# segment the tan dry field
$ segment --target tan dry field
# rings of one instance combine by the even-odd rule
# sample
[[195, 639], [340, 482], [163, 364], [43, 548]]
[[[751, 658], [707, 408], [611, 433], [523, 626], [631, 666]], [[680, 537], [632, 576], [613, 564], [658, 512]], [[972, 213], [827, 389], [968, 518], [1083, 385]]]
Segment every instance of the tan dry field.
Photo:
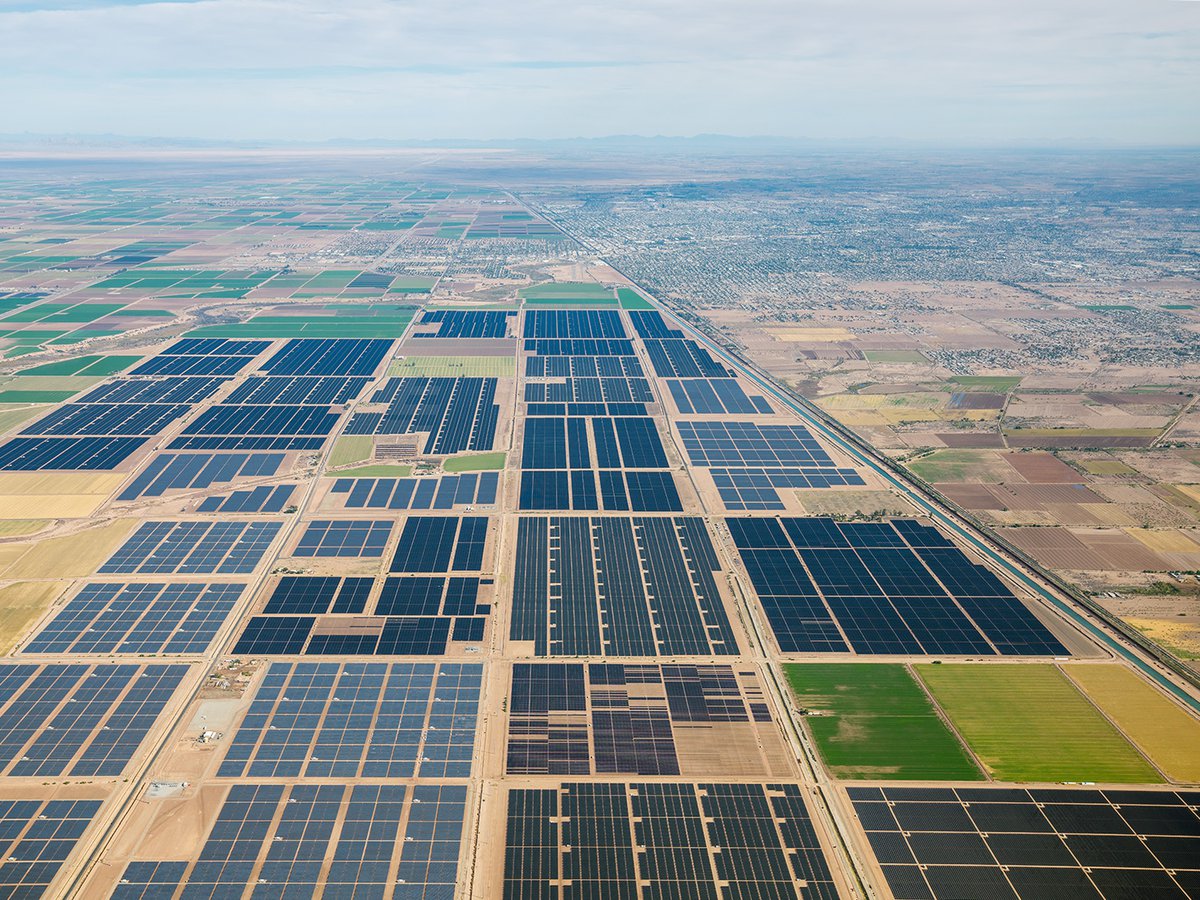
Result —
[[33, 623], [39, 619], [69, 586], [70, 581], [43, 581], [39, 582], [20, 582], [0, 587], [0, 654], [8, 654]]
[[66, 472], [58, 473], [29, 472], [0, 472], [0, 516], [6, 519], [63, 518], [83, 518], [95, 512], [126, 478], [125, 474], [115, 473]]
[[1069, 676], [1100, 709], [1112, 721], [1172, 780], [1180, 782], [1200, 782], [1200, 721], [1124, 665], [1080, 665], [1062, 666]]
[[0, 574], [6, 580], [84, 577], [93, 573], [112, 553], [138, 522], [132, 519], [118, 519], [97, 527], [58, 537], [46, 539], [34, 544], [17, 544], [24, 549]]

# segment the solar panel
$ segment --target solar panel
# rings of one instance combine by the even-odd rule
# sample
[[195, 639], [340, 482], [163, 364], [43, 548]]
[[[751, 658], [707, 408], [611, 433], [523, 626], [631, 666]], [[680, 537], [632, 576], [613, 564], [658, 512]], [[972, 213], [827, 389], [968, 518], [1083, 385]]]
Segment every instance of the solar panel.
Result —
[[187, 665], [78, 664], [11, 665], [4, 668], [0, 690], [6, 704], [0, 712], [0, 774], [16, 777], [119, 777], [189, 669]]
[[147, 440], [141, 437], [93, 437], [71, 438], [16, 437], [0, 445], [0, 470], [21, 471], [44, 470], [106, 470], [115, 468], [140, 448]]
[[102, 800], [7, 799], [0, 802], [0, 867], [0, 895], [16, 898], [43, 896], [102, 806]]
[[272, 375], [287, 376], [371, 376], [390, 350], [394, 342], [386, 339], [291, 339], [280, 350], [264, 363], [262, 369]]
[[298, 557], [381, 557], [390, 535], [392, 524], [390, 520], [316, 520], [309, 523], [292, 555]]
[[628, 337], [619, 314], [616, 310], [581, 310], [531, 309], [525, 311], [523, 337], [529, 338], [572, 339], [606, 339], [611, 338], [622, 339]]
[[483, 665], [451, 663], [310, 662], [292, 663], [271, 662], [248, 713], [234, 734], [218, 773], [223, 778], [405, 778], [417, 776], [435, 778], [466, 778], [471, 774]]
[[283, 454], [250, 453], [202, 454], [162, 453], [154, 457], [146, 467], [120, 495], [119, 500], [126, 501], [145, 496], [157, 497], [169, 490], [206, 489], [214, 484], [231, 482], [239, 478], [268, 477], [275, 475], [284, 460]]
[[23, 653], [197, 654], [205, 651], [241, 596], [245, 585], [228, 583], [145, 583], [123, 584], [89, 583], [56, 614], [23, 648]]
[[347, 509], [448, 510], [458, 506], [488, 506], [496, 504], [500, 473], [496, 471], [484, 471], [442, 476], [435, 478], [337, 478], [325, 503]]
[[923, 533], [935, 529], [912, 522], [845, 523], [819, 518], [727, 519], [728, 527], [782, 652], [855, 652], [861, 654], [991, 655], [1000, 654], [1066, 655], [1066, 649], [996, 577], [969, 561], [962, 552]]
[[390, 435], [428, 433], [425, 452], [433, 454], [452, 454], [467, 450], [491, 450], [494, 440], [499, 408], [494, 402], [497, 378], [400, 377], [389, 379], [373, 397], [371, 402], [389, 404], [384, 412], [361, 412], [352, 416], [346, 427], [346, 434], [369, 434]]
[[505, 900], [556, 896], [555, 885], [566, 880], [578, 896], [642, 898], [807, 897], [831, 900], [838, 895], [798, 784], [653, 784], [568, 783], [555, 790], [519, 788], [508, 791], [504, 887]]
[[524, 518], [519, 520], [510, 640], [532, 642], [537, 656], [578, 655], [653, 656], [661, 654], [718, 655], [737, 653], [737, 644], [712, 574], [719, 567], [702, 520], [692, 518], [600, 517]]
[[1200, 859], [1193, 851], [1200, 842], [1200, 792], [1073, 789], [850, 787], [849, 795], [893, 894], [900, 900], [987, 895], [1017, 897], [1185, 896], [1200, 875]]
[[103, 574], [246, 574], [253, 571], [268, 549], [283, 525], [279, 522], [152, 521], [143, 523], [98, 571]]
[[390, 567], [392, 573], [429, 573], [459, 571], [479, 571], [482, 567], [488, 520], [482, 517], [426, 516], [410, 516], [405, 521]]
[[507, 336], [507, 324], [509, 319], [517, 314], [511, 311], [474, 310], [427, 310], [422, 313], [420, 324], [435, 324], [439, 326], [435, 332], [415, 332], [413, 338], [468, 338], [472, 339], [487, 338], [503, 338]]

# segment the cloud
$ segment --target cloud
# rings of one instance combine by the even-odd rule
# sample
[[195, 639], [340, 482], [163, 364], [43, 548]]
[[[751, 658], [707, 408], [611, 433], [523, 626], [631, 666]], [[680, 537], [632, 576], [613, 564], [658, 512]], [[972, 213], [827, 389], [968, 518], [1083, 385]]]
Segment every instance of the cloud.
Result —
[[1107, 0], [747, 0], [616, 0], [572, 3], [567, 0], [459, 0], [455, 4], [385, 0], [208, 0], [145, 3], [62, 0], [0, 0], [0, 87], [8, 98], [5, 130], [78, 131], [259, 138], [572, 136], [612, 133], [766, 133], [852, 139], [870, 137], [959, 141], [1084, 139], [1177, 143], [1200, 140], [1200, 7], [1188, 2]]

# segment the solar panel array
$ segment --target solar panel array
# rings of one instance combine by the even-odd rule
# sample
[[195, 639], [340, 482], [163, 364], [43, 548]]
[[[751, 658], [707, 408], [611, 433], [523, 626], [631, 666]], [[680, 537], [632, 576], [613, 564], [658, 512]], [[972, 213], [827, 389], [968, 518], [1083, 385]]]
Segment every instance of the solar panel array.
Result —
[[310, 576], [286, 576], [281, 579], [259, 615], [251, 618], [235, 646], [236, 653], [250, 655], [336, 655], [351, 656], [434, 655], [446, 652], [449, 642], [478, 643], [483, 639], [491, 605], [480, 596], [494, 583], [478, 576], [400, 575], [385, 578], [373, 602], [375, 579], [368, 577]]
[[289, 341], [261, 367], [266, 373], [278, 376], [371, 376], [390, 351], [394, 341], [387, 339], [294, 339]]
[[413, 338], [506, 338], [509, 317], [514, 317], [517, 313], [510, 311], [476, 310], [427, 310], [421, 316], [420, 325], [435, 324], [439, 326], [436, 332], [414, 332]]
[[89, 583], [40, 630], [23, 649], [23, 653], [198, 654], [206, 650], [242, 595], [244, 585], [229, 583], [137, 583], [125, 584]]
[[680, 414], [722, 415], [762, 414], [771, 415], [773, 411], [768, 401], [760, 396], [747, 396], [736, 379], [728, 378], [692, 378], [688, 379], [668, 379], [666, 382]]
[[354, 662], [290, 663], [271, 662], [246, 716], [234, 734], [219, 769], [219, 777], [242, 778], [467, 778], [471, 774], [482, 673], [481, 664], [407, 662], [399, 663]]
[[[570, 897], [614, 897], [643, 900], [668, 897], [713, 900], [720, 898], [837, 898], [837, 893], [798, 784], [568, 783], [557, 789], [511, 789], [508, 796], [504, 884], [504, 900], [547, 900]], [[571, 885], [560, 896], [559, 883]]]
[[782, 652], [854, 652], [862, 654], [1067, 655], [1066, 649], [990, 570], [973, 563], [935, 529], [911, 520], [841, 524], [829, 518], [736, 518], [725, 520]]
[[513, 669], [509, 717], [506, 771], [510, 774], [573, 775], [608, 774], [679, 775], [680, 767], [673, 726], [682, 725], [691, 731], [690, 739], [699, 740], [696, 729], [715, 723], [770, 723], [771, 717], [759, 688], [744, 690], [732, 668], [726, 665], [655, 665], [555, 663], [515, 663]]
[[248, 574], [256, 568], [282, 527], [280, 522], [151, 521], [143, 523], [99, 570], [101, 574]]
[[197, 507], [198, 513], [240, 513], [244, 514], [263, 513], [277, 513], [285, 510], [298, 485], [282, 484], [280, 485], [266, 485], [243, 491], [234, 491], [225, 496], [213, 496], [205, 498]]
[[701, 518], [604, 517], [524, 517], [519, 520], [510, 640], [531, 642], [538, 656], [584, 656], [728, 655], [737, 653], [737, 644], [712, 573], [720, 567]]
[[284, 376], [250, 377], [237, 387], [223, 402], [230, 404], [271, 405], [343, 405], [356, 399], [371, 379], [367, 377], [329, 376], [302, 376]]
[[187, 672], [186, 665], [78, 664], [0, 664], [0, 774], [11, 777], [119, 777]]
[[340, 499], [342, 509], [438, 510], [448, 510], [458, 506], [488, 506], [496, 503], [500, 472], [484, 471], [441, 476], [436, 478], [337, 478], [330, 491], [333, 500]]
[[255, 897], [390, 897], [396, 900], [450, 900], [454, 896], [466, 808], [466, 787], [461, 785], [345, 784], [249, 784], [232, 785], [205, 841], [194, 858], [186, 861], [135, 860], [126, 866], [112, 899], [236, 896], [255, 884]]
[[683, 508], [654, 419], [647, 417], [550, 417], [530, 416], [525, 419], [518, 508], [526, 511], [581, 510], [679, 512]]
[[388, 403], [385, 412], [360, 412], [353, 415], [346, 427], [346, 434], [387, 435], [429, 433], [424, 452], [432, 454], [452, 454], [467, 450], [490, 450], [494, 442], [499, 409], [495, 401], [497, 378], [399, 377], [388, 379], [372, 398], [372, 403]]
[[489, 520], [479, 516], [409, 516], [405, 521], [390, 567], [392, 573], [425, 573], [481, 571]]
[[561, 381], [530, 381], [525, 384], [524, 400], [528, 403], [574, 403], [643, 404], [656, 402], [648, 380], [642, 377], [602, 377], [581, 378], [567, 378]]
[[538, 339], [622, 339], [628, 336], [618, 310], [584, 310], [530, 309], [525, 312], [523, 337]]
[[693, 466], [712, 467], [711, 472], [723, 502], [728, 510], [782, 510], [784, 506], [775, 488], [816, 488], [864, 484], [862, 477], [852, 468], [837, 467], [818, 441], [801, 425], [762, 425], [750, 422], [684, 422], [677, 423], [684, 447]]
[[0, 896], [11, 898], [32, 898], [42, 896], [74, 849], [102, 805], [101, 800], [0, 799]]
[[733, 377], [733, 373], [723, 365], [712, 358], [708, 351], [691, 339], [644, 339], [643, 341], [656, 374], [663, 378], [718, 378]]
[[159, 497], [169, 490], [206, 489], [216, 483], [228, 483], [240, 478], [269, 477], [276, 474], [284, 459], [283, 453], [163, 453], [154, 457], [149, 464], [119, 496], [118, 500], [129, 501], [145, 496]]
[[850, 787], [848, 793], [895, 900], [953, 900], [964, 897], [1010, 898], [1014, 900], [1051, 900], [1055, 898], [1183, 898], [1200, 896], [1200, 791], [1172, 791], [1071, 789]]
[[633, 355], [620, 356], [616, 355], [557, 356], [544, 354], [527, 357], [526, 361], [525, 374], [527, 378], [644, 378], [644, 372], [639, 358]]
[[390, 520], [316, 520], [309, 523], [291, 555], [298, 557], [381, 557], [391, 534], [392, 524]]

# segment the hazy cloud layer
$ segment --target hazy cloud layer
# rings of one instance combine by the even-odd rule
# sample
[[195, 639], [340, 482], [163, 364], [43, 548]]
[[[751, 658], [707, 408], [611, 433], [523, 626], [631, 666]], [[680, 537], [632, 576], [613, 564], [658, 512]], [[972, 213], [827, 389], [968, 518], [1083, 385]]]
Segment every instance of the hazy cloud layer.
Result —
[[1200, 140], [1200, 3], [1168, 0], [709, 0], [647, 0], [414, 3], [379, 0], [199, 0], [195, 2], [89, 2], [85, 0], [0, 0], [0, 89], [7, 98], [4, 131], [86, 132], [226, 138], [494, 138], [714, 132], [827, 138], [982, 142], [1086, 140], [1127, 143], [1194, 143]]

